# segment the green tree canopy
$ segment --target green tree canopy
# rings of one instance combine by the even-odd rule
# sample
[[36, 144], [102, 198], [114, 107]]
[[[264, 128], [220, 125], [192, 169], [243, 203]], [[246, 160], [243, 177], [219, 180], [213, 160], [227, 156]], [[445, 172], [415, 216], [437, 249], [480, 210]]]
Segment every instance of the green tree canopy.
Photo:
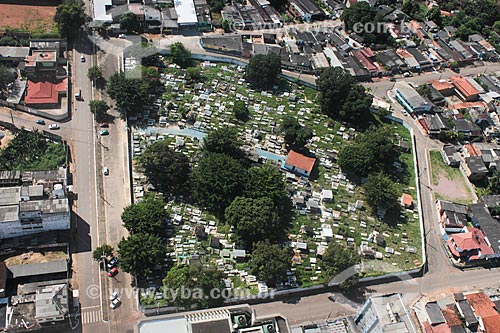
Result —
[[370, 117], [370, 108], [372, 104], [373, 100], [373, 96], [366, 92], [365, 88], [359, 84], [355, 84], [350, 90], [347, 96], [342, 105], [339, 113], [340, 119], [348, 121], [353, 123], [360, 124], [364, 123], [368, 121]]
[[125, 72], [117, 72], [111, 76], [107, 84], [106, 90], [109, 95], [116, 103], [120, 110], [125, 110], [129, 116], [137, 114], [141, 112], [143, 106], [146, 102], [148, 97], [148, 86], [143, 80], [126, 77]]
[[365, 191], [365, 195], [367, 203], [371, 206], [373, 210], [382, 209], [390, 209], [394, 208], [398, 206], [399, 190], [396, 184], [387, 176], [381, 173], [368, 176], [367, 181], [364, 186]]
[[250, 112], [245, 102], [241, 100], [238, 100], [234, 102], [233, 111], [233, 113], [236, 119], [243, 121], [247, 121], [249, 119], [250, 113]]
[[292, 116], [288, 115], [283, 118], [282, 123], [280, 127], [280, 131], [284, 134], [285, 142], [293, 148], [299, 149], [304, 147], [307, 143], [313, 136], [312, 130], [299, 124], [298, 120]]
[[164, 208], [165, 202], [161, 197], [153, 195], [148, 195], [140, 202], [125, 207], [121, 215], [121, 218], [126, 229], [132, 234], [143, 233], [164, 237], [165, 219], [169, 216]]
[[7, 87], [7, 85], [15, 81], [17, 77], [17, 75], [14, 69], [6, 66], [4, 65], [0, 65], [0, 92]]
[[139, 32], [140, 28], [140, 24], [135, 14], [131, 12], [127, 12], [121, 16], [119, 20], [121, 30], [122, 29], [126, 29], [127, 33], [138, 32]]
[[103, 76], [103, 72], [101, 67], [97, 66], [93, 66], [88, 69], [87, 77], [91, 80], [97, 80], [102, 78]]
[[241, 139], [239, 137], [238, 130], [234, 127], [226, 126], [211, 130], [203, 139], [203, 150], [208, 153], [218, 153], [227, 155], [238, 159], [242, 157], [243, 153], [241, 149], [242, 143]]
[[357, 30], [358, 26], [362, 27], [363, 26], [374, 21], [376, 15], [376, 11], [375, 7], [370, 6], [370, 4], [366, 2], [356, 2], [344, 10], [341, 18], [344, 22], [347, 32], [353, 31], [353, 29]]
[[349, 92], [354, 84], [354, 78], [347, 72], [339, 67], [330, 67], [322, 72], [316, 81], [316, 85], [319, 92], [319, 101], [322, 112], [327, 115], [333, 118], [337, 118], [342, 108], [342, 106], [349, 93]]
[[492, 177], [489, 178], [489, 182], [487, 188], [487, 192], [491, 195], [496, 195], [500, 194], [500, 171], [499, 173], [498, 171], [493, 173]]
[[139, 164], [144, 170], [145, 175], [146, 175], [151, 183], [162, 190], [172, 194], [182, 193], [185, 189], [185, 185], [188, 180], [190, 172], [190, 167], [188, 157], [180, 152], [173, 151], [168, 145], [167, 141], [163, 140], [159, 140], [146, 147], [142, 154], [138, 159]]
[[186, 48], [181, 42], [177, 42], [173, 44], [172, 44], [169, 49], [171, 61], [173, 62], [182, 68], [187, 68], [191, 66], [192, 66], [192, 64], [191, 51], [187, 49]]
[[286, 226], [281, 225], [281, 219], [272, 199], [265, 197], [256, 199], [241, 197], [236, 197], [230, 205], [225, 211], [225, 222], [235, 227], [235, 234], [238, 244], [242, 245], [246, 250], [251, 250], [256, 243], [263, 240], [268, 240], [272, 242], [285, 239], [284, 234]]
[[278, 55], [272, 54], [266, 55], [257, 55], [251, 58], [248, 64], [245, 69], [245, 78], [252, 88], [257, 89], [270, 90], [277, 82], [278, 78], [281, 73], [281, 61]]
[[102, 245], [95, 248], [92, 254], [94, 260], [97, 261], [101, 261], [102, 257], [103, 256], [108, 257], [112, 255], [114, 251], [113, 247], [111, 245], [107, 244], [102, 244]]
[[205, 78], [203, 75], [200, 67], [188, 67], [186, 70], [186, 80], [194, 82], [200, 82], [204, 80]]
[[94, 114], [96, 120], [98, 121], [102, 120], [104, 116], [106, 116], [108, 111], [110, 108], [106, 102], [102, 100], [92, 100], [89, 102], [90, 112]]
[[[163, 281], [164, 287], [168, 290], [173, 290], [179, 295], [175, 299], [171, 299], [175, 305], [179, 306], [187, 310], [194, 308], [200, 309], [205, 308], [223, 306], [224, 297], [213, 297], [218, 295], [213, 294], [209, 291], [216, 289], [222, 290], [224, 287], [222, 272], [215, 269], [207, 268], [203, 268], [198, 265], [193, 266], [183, 265], [177, 265], [170, 269]], [[182, 287], [192, 292], [192, 297], [180, 297], [182, 294]], [[200, 295], [194, 293], [201, 291]]]
[[259, 281], [265, 281], [268, 286], [275, 287], [278, 282], [281, 282], [286, 279], [286, 272], [291, 269], [291, 264], [292, 254], [286, 249], [282, 249], [277, 245], [273, 245], [268, 242], [260, 242], [256, 244], [250, 260], [248, 264], [251, 274], [255, 275]]
[[199, 162], [197, 167], [193, 169], [191, 180], [192, 182], [192, 190], [194, 199], [219, 217], [223, 216], [224, 211], [230, 204], [236, 196], [241, 195], [246, 177], [246, 172], [242, 165], [235, 159], [227, 155], [216, 153], [207, 153]]
[[120, 267], [126, 272], [138, 275], [139, 278], [143, 278], [152, 274], [157, 265], [162, 265], [166, 256], [166, 248], [163, 239], [154, 235], [141, 233], [137, 233], [121, 240], [118, 245], [118, 252], [120, 259]]
[[332, 280], [343, 284], [345, 286], [351, 285], [357, 281], [358, 276], [354, 267], [352, 266], [359, 264], [362, 260], [355, 250], [351, 250], [340, 244], [335, 242], [330, 242], [326, 251], [323, 255], [321, 262], [324, 276], [325, 274], [326, 281], [330, 282]]
[[60, 34], [71, 39], [75, 38], [80, 32], [80, 27], [84, 24], [86, 19], [86, 15], [84, 10], [85, 6], [81, 0], [66, 0], [57, 7], [55, 17], [54, 15], [54, 20], [57, 24]]

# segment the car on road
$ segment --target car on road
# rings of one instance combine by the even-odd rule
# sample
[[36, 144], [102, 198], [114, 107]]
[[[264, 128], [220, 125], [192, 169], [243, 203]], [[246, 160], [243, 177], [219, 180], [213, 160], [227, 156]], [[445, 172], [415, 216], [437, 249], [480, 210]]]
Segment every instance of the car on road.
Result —
[[117, 267], [113, 268], [106, 274], [110, 277], [113, 277], [117, 275], [119, 272], [117, 268], [115, 268]]
[[109, 174], [109, 168], [108, 167], [104, 167], [103, 170], [103, 174], [106, 176], [110, 175]]
[[396, 82], [396, 78], [392, 77], [388, 80], [391, 82]]
[[105, 135], [109, 135], [109, 131], [105, 129], [106, 130], [102, 130], [100, 131], [100, 135], [104, 136]]
[[49, 129], [54, 130], [60, 129], [60, 128], [59, 124], [53, 123], [55, 124], [50, 124], [49, 127]]
[[116, 266], [118, 262], [118, 259], [116, 257], [112, 257], [109, 261], [107, 265], [109, 269], [110, 269]]
[[39, 120], [36, 120], [36, 123], [40, 125], [45, 125], [45, 121], [41, 119], [37, 119]]
[[80, 57], [81, 62], [85, 62], [85, 60], [86, 60], [84, 55], [82, 54]]
[[332, 302], [335, 302], [336, 301], [334, 295], [333, 294], [329, 296], [328, 295], [328, 299]]
[[110, 305], [110, 308], [113, 309], [117, 308], [121, 303], [121, 300], [118, 298], [117, 298], [113, 300], [112, 301]]
[[118, 298], [119, 296], [119, 295], [118, 291], [114, 291], [110, 296], [110, 301], [112, 301]]
[[109, 128], [109, 124], [107, 123], [101, 123], [100, 126], [102, 128]]
[[127, 36], [124, 34], [119, 34], [119, 36], [118, 37], [122, 39], [125, 39]]

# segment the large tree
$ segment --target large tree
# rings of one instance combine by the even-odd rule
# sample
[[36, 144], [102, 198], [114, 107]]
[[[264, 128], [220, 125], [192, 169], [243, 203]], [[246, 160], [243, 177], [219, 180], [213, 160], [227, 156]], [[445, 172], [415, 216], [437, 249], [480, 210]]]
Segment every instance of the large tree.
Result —
[[103, 73], [102, 68], [96, 65], [97, 66], [93, 66], [88, 69], [87, 76], [90, 80], [97, 80], [102, 78], [103, 77]]
[[319, 101], [322, 112], [327, 115], [333, 118], [337, 118], [342, 108], [342, 106], [354, 84], [354, 79], [350, 74], [340, 67], [332, 67], [323, 71], [320, 76], [316, 81], [316, 85], [319, 92]]
[[109, 109], [110, 109], [108, 105], [105, 101], [101, 100], [92, 100], [89, 102], [90, 112], [94, 114], [96, 120], [98, 121], [102, 120], [104, 116], [106, 116]]
[[285, 142], [293, 148], [299, 149], [304, 147], [307, 143], [313, 136], [312, 130], [299, 124], [298, 120], [292, 116], [288, 115], [283, 118], [283, 120], [279, 130], [284, 134]]
[[238, 243], [248, 250], [252, 250], [253, 246], [258, 242], [264, 240], [268, 240], [272, 242], [276, 241], [283, 240], [287, 226], [281, 224], [282, 221], [272, 199], [265, 197], [256, 199], [241, 197], [236, 197], [230, 205], [225, 211], [225, 222], [235, 227], [235, 235]]
[[492, 177], [489, 178], [489, 182], [487, 188], [487, 192], [491, 195], [496, 195], [500, 194], [500, 172], [494, 172], [492, 176]]
[[251, 274], [255, 275], [258, 280], [266, 282], [268, 286], [275, 287], [278, 282], [281, 282], [286, 279], [286, 272], [291, 269], [291, 264], [292, 254], [285, 248], [281, 248], [277, 245], [270, 244], [269, 242], [260, 242], [256, 244], [250, 260], [248, 264]]
[[171, 61], [173, 62], [182, 68], [187, 68], [191, 66], [193, 62], [191, 56], [191, 51], [186, 48], [181, 42], [177, 42], [171, 45], [169, 50]]
[[364, 185], [366, 201], [374, 210], [381, 209], [390, 209], [394, 208], [398, 206], [399, 191], [397, 185], [387, 176], [381, 173], [370, 175], [367, 179], [367, 181]]
[[166, 256], [166, 248], [163, 239], [154, 235], [141, 233], [137, 233], [121, 240], [118, 245], [118, 252], [120, 259], [120, 267], [126, 272], [137, 275], [140, 278], [150, 276], [157, 265], [162, 265]]
[[344, 245], [334, 242], [330, 242], [326, 251], [323, 255], [321, 261], [323, 273], [328, 282], [333, 281], [340, 283], [346, 287], [356, 282], [358, 277], [356, 268], [353, 266], [360, 263], [361, 259], [355, 250], [348, 249]]
[[109, 95], [116, 103], [119, 108], [126, 111], [129, 116], [132, 115], [141, 113], [142, 107], [146, 103], [148, 96], [147, 90], [148, 86], [145, 82], [139, 79], [132, 79], [127, 77], [124, 72], [117, 72], [111, 76], [107, 84], [106, 90]]
[[165, 221], [168, 215], [164, 207], [165, 203], [161, 197], [153, 195], [148, 195], [141, 202], [130, 205], [125, 208], [121, 215], [121, 218], [125, 227], [131, 234], [142, 233], [150, 234], [162, 237], [164, 235], [165, 225]]
[[359, 30], [367, 24], [373, 23], [375, 19], [376, 13], [375, 7], [370, 6], [369, 2], [356, 2], [344, 10], [341, 17], [344, 22], [346, 31], [350, 32], [354, 30], [354, 31], [358, 33], [363, 33]]
[[285, 232], [286, 231], [292, 218], [292, 202], [287, 190], [283, 175], [278, 169], [268, 164], [249, 168], [247, 172], [247, 179], [245, 183], [243, 194], [244, 197], [257, 199], [262, 198], [271, 198], [280, 218], [280, 224]]
[[234, 127], [225, 126], [220, 128], [211, 130], [203, 140], [203, 150], [208, 153], [219, 153], [228, 155], [235, 158], [239, 158], [242, 157], [242, 149], [241, 151], [242, 142], [239, 137], [238, 130]]
[[272, 54], [266, 55], [257, 55], [251, 58], [248, 64], [245, 69], [245, 78], [250, 85], [251, 86], [256, 89], [260, 89], [267, 90], [272, 88], [276, 83], [281, 72], [281, 61], [278, 55]]
[[227, 155], [215, 153], [207, 153], [199, 162], [197, 167], [193, 169], [192, 176], [192, 189], [194, 199], [219, 217], [223, 216], [224, 211], [230, 204], [235, 197], [241, 194], [245, 181], [246, 176], [244, 167], [238, 161]]
[[3, 65], [0, 65], [0, 92], [7, 87], [7, 85], [15, 81], [17, 76], [17, 75], [14, 69]]
[[136, 15], [131, 12], [127, 12], [121, 16], [119, 20], [121, 30], [122, 29], [128, 30], [127, 31], [127, 33], [131, 33], [135, 31], [136, 32], [140, 30], [140, 25]]
[[238, 100], [234, 102], [233, 109], [233, 113], [236, 119], [243, 121], [247, 121], [249, 119], [250, 113], [250, 112], [245, 102], [241, 100]]
[[[164, 286], [166, 290], [173, 291], [169, 295], [172, 302], [176, 305], [188, 310], [193, 307], [200, 308], [218, 307], [223, 305], [224, 298], [218, 295], [213, 293], [214, 289], [222, 290], [224, 287], [222, 272], [215, 269], [207, 268], [203, 268], [198, 265], [191, 266], [185, 265], [177, 265], [170, 269], [163, 281]], [[182, 297], [183, 289], [185, 293], [188, 291], [192, 293], [190, 297]], [[175, 295], [178, 297], [173, 297]]]
[[339, 114], [340, 118], [344, 120], [358, 124], [361, 124], [368, 121], [370, 117], [370, 108], [372, 104], [373, 100], [373, 96], [371, 94], [367, 93], [365, 89], [362, 85], [357, 84], [352, 87], [342, 105]]
[[112, 246], [108, 244], [102, 244], [102, 245], [95, 248], [92, 254], [93, 259], [96, 261], [101, 261], [102, 259], [102, 257], [107, 257], [112, 255], [114, 250]]
[[85, 6], [81, 0], [66, 0], [57, 7], [55, 17], [54, 15], [54, 20], [57, 24], [59, 31], [61, 35], [72, 39], [78, 35], [80, 31], [81, 26], [85, 23], [86, 18], [85, 9], [84, 11]]
[[182, 193], [185, 189], [185, 185], [189, 178], [190, 168], [189, 161], [186, 155], [180, 152], [175, 152], [168, 146], [168, 142], [163, 140], [159, 140], [154, 143], [146, 147], [143, 153], [138, 159], [139, 164], [143, 169], [150, 182], [162, 190], [174, 194]]

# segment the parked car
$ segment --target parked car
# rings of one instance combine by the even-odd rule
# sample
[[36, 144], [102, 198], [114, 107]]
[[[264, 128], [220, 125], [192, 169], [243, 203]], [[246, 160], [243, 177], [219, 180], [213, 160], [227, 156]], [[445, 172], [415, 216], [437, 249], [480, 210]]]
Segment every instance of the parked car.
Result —
[[118, 299], [119, 295], [118, 291], [114, 291], [110, 296], [110, 301], [115, 301], [113, 300]]
[[79, 101], [82, 100], [81, 89], [77, 88], [75, 90], [75, 99]]
[[118, 262], [118, 259], [116, 257], [112, 257], [111, 261], [110, 259], [107, 265], [109, 269], [110, 269], [116, 266]]
[[102, 136], [106, 135], [109, 135], [109, 131], [105, 129], [106, 130], [102, 130], [100, 131], [100, 135], [104, 135]]
[[392, 77], [388, 80], [391, 82], [396, 82], [396, 78]]
[[118, 37], [122, 39], [125, 39], [127, 36], [124, 34], [119, 34], [119, 36]]
[[110, 305], [111, 309], [115, 309], [116, 308], [121, 304], [121, 300], [118, 298], [117, 298], [113, 300]]
[[111, 277], [112, 277], [116, 276], [119, 272], [117, 268], [115, 268], [117, 267], [113, 268], [108, 272], [108, 276]]
[[85, 60], [86, 60], [84, 55], [82, 54], [80, 57], [81, 62], [85, 62]]
[[107, 123], [101, 123], [100, 126], [102, 128], [109, 128], [109, 124]]
[[108, 167], [104, 167], [103, 170], [103, 174], [106, 176], [110, 175], [109, 174], [109, 168]]
[[45, 125], [45, 121], [41, 119], [37, 119], [39, 120], [36, 120], [36, 123], [40, 125]]
[[49, 129], [54, 130], [56, 130], [60, 128], [60, 126], [58, 124], [54, 123], [55, 124], [50, 124], [49, 127]]

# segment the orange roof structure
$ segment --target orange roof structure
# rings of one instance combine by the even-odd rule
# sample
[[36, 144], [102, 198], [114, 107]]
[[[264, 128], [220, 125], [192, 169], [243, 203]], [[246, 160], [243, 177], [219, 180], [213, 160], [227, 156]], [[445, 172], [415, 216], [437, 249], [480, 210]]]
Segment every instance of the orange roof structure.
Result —
[[442, 309], [442, 313], [446, 321], [450, 327], [457, 326], [462, 326], [462, 322], [455, 309], [453, 304], [448, 304], [445, 309]]
[[495, 308], [495, 304], [486, 294], [482, 292], [477, 292], [479, 293], [467, 294], [466, 297], [467, 301], [472, 307], [477, 316], [484, 318], [494, 316], [500, 316], [500, 315]]
[[413, 200], [412, 196], [404, 192], [401, 198], [401, 204], [404, 206], [411, 206], [413, 204]]
[[478, 149], [472, 144], [466, 144], [464, 147], [464, 149], [466, 149], [470, 156], [481, 156], [481, 151]]
[[316, 161], [316, 159], [314, 158], [308, 157], [292, 150], [289, 151], [285, 164], [290, 165], [302, 170], [306, 170], [309, 174], [313, 168]]
[[480, 107], [485, 109], [488, 110], [489, 108], [487, 104], [483, 102], [479, 101], [475, 102], [468, 102], [458, 103], [450, 105], [450, 109], [460, 110], [463, 109], [467, 109], [476, 107]]
[[431, 84], [436, 90], [441, 91], [449, 90], [453, 89], [454, 86], [449, 82], [445, 80], [433, 80]]
[[493, 254], [494, 252], [492, 248], [487, 244], [484, 236], [480, 229], [467, 227], [468, 232], [462, 233], [458, 233], [454, 234], [447, 240], [447, 244], [451, 252], [457, 257], [462, 257], [462, 252], [471, 251], [477, 251], [477, 254], [470, 256], [470, 259], [475, 260], [480, 258], [479, 254], [483, 255], [486, 254]]
[[454, 76], [449, 79], [461, 94], [467, 98], [479, 94], [479, 91], [466, 79], [460, 76]]
[[497, 316], [493, 316], [482, 318], [482, 319], [486, 333], [500, 333], [500, 315], [495, 315]]
[[35, 82], [28, 80], [27, 85], [27, 90], [25, 98], [25, 102], [27, 105], [32, 104], [57, 104], [59, 101], [59, 92], [65, 92], [67, 88], [67, 78], [57, 83], [53, 83], [49, 81], [43, 81]]

